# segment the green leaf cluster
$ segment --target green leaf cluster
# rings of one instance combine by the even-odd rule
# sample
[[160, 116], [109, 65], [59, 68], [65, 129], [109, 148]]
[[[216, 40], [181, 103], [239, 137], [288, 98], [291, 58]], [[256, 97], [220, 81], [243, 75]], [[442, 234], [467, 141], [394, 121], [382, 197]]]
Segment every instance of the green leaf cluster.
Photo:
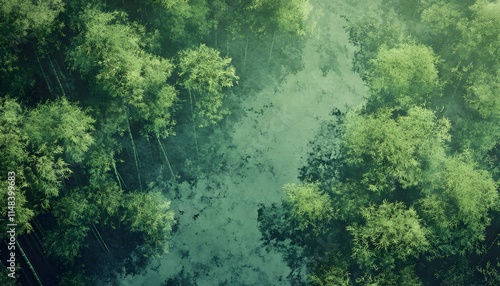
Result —
[[191, 101], [194, 101], [193, 97], [196, 96], [194, 120], [198, 123], [199, 127], [206, 127], [217, 123], [230, 111], [223, 106], [223, 101], [225, 96], [222, 92], [224, 88], [232, 87], [239, 78], [235, 73], [235, 68], [230, 65], [232, 59], [228, 58], [222, 58], [217, 50], [208, 47], [203, 44], [195, 49], [189, 49], [181, 51], [178, 56], [179, 60], [178, 64], [180, 81], [179, 85], [188, 90]]
[[320, 190], [317, 184], [306, 184], [302, 185], [288, 184], [283, 187], [284, 189], [283, 206], [287, 212], [289, 219], [293, 221], [296, 226], [296, 230], [300, 232], [311, 232], [315, 235], [317, 235], [324, 232], [323, 226], [332, 220], [334, 212], [329, 196]]

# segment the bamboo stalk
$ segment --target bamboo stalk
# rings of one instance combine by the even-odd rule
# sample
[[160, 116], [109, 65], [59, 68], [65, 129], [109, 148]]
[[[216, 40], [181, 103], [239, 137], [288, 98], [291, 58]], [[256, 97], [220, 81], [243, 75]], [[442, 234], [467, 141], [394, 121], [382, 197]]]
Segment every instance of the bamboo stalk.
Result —
[[245, 48], [244, 53], [243, 69], [245, 69], [246, 65], [247, 55], [249, 40], [249, 32], [247, 35]]
[[193, 100], [193, 96], [191, 91], [189, 88], [189, 93], [191, 105], [192, 119], [192, 125], [194, 133], [194, 139], [196, 151], [197, 157], [199, 154], [198, 143], [197, 138], [197, 134], [195, 122], [194, 104]]
[[30, 236], [32, 240], [33, 240], [35, 245], [37, 249], [42, 255], [43, 259], [44, 259], [45, 263], [49, 264], [48, 260], [46, 258], [45, 254], [43, 250], [43, 245], [40, 238], [39, 237], [36, 232], [37, 231], [33, 231], [32, 235], [31, 233]]
[[34, 224], [38, 227], [43, 237], [44, 235], [45, 237], [45, 231], [36, 217], [33, 220]]
[[482, 257], [478, 264], [479, 265], [481, 264], [484, 258], [488, 252], [492, 247], [497, 240], [500, 236], [500, 234], [497, 235], [497, 236], [490, 245], [488, 249], [486, 250], [484, 255]]
[[274, 45], [275, 39], [276, 31], [274, 31], [273, 34], [271, 46], [269, 56], [268, 63], [268, 67], [269, 67], [272, 55]]
[[120, 179], [116, 166], [115, 160], [113, 158], [112, 163], [112, 165], [117, 181], [119, 185], [120, 190], [123, 190], [122, 185], [120, 181]]
[[52, 90], [50, 86], [49, 82], [45, 73], [43, 67], [36, 51], [34, 51], [34, 53], [36, 57], [38, 63], [44, 79], [48, 88], [50, 93], [52, 93]]
[[214, 34], [215, 40], [215, 48], [218, 49], [218, 33], [217, 28], [218, 27], [214, 26], [214, 32], [215, 36]]
[[16, 244], [18, 247], [23, 257], [27, 263], [29, 268], [30, 268], [34, 276], [37, 281], [39, 286], [43, 286], [43, 284], [40, 279], [36, 271], [28, 258], [25, 253], [19, 242], [19, 241], [16, 240]]
[[65, 92], [61, 82], [54, 65], [51, 59], [50, 55], [48, 56], [49, 58], [49, 62], [54, 73], [56, 77], [56, 79], [59, 85], [59, 87], [61, 90], [63, 96], [65, 96]]
[[175, 182], [176, 182], [175, 173], [174, 175], [173, 169], [171, 165], [166, 151], [163, 145], [163, 144], [160, 139], [158, 134], [157, 132], [156, 136], [159, 146], [161, 150], [166, 161], [168, 167], [170, 171], [171, 175]]
[[109, 254], [110, 252], [110, 251], [102, 237], [94, 224], [92, 222], [93, 231], [101, 245], [102, 246], [106, 249]]
[[142, 191], [142, 183], [141, 179], [139, 166], [138, 157], [134, 140], [132, 134], [130, 126], [130, 122], [127, 113], [127, 125], [132, 146], [134, 155], [134, 159], [137, 172], [138, 179], [139, 185], [140, 190]]

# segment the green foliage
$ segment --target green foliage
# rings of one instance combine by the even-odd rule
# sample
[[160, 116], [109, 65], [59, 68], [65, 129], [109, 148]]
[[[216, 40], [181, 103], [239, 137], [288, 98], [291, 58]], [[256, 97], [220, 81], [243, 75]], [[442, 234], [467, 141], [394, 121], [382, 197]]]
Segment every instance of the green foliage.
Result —
[[73, 49], [69, 52], [68, 57], [73, 69], [88, 77], [113, 98], [116, 98], [117, 105], [131, 108], [131, 116], [137, 120], [148, 120], [152, 130], [160, 133], [167, 132], [172, 123], [171, 114], [171, 109], [176, 98], [176, 92], [173, 87], [167, 84], [167, 80], [173, 70], [173, 66], [168, 60], [149, 53], [144, 48], [144, 40], [145, 28], [139, 25], [127, 23], [126, 14], [117, 12], [111, 13], [103, 12], [96, 9], [89, 8], [80, 16], [83, 28], [80, 34], [75, 40]]
[[72, 265], [75, 259], [81, 254], [81, 250], [84, 246], [84, 240], [87, 236], [90, 229], [88, 226], [82, 225], [76, 225], [74, 226], [69, 226], [61, 227], [54, 231], [50, 232], [44, 240], [44, 247], [49, 255], [56, 258], [59, 261], [66, 265]]
[[375, 275], [367, 274], [361, 277], [356, 279], [357, 285], [366, 285], [375, 286], [379, 285], [402, 286], [419, 286], [423, 285], [419, 278], [416, 274], [412, 267], [405, 267], [404, 269], [398, 270], [382, 271], [384, 272]]
[[68, 178], [71, 173], [71, 171], [67, 164], [63, 159], [59, 157], [63, 152], [60, 146], [53, 147], [51, 151], [43, 144], [39, 149], [35, 151], [35, 156], [30, 157], [29, 161], [30, 165], [29, 177], [31, 180], [29, 195], [32, 199], [33, 205], [37, 210], [45, 210], [49, 208], [51, 199], [58, 196], [64, 180]]
[[498, 198], [497, 186], [492, 178], [490, 173], [484, 170], [478, 169], [466, 154], [452, 158], [447, 162], [445, 170], [441, 180], [444, 185], [444, 194], [451, 199], [458, 209], [457, 215], [468, 224], [482, 220], [481, 218], [485, 213], [496, 205]]
[[9, 184], [8, 177], [9, 172], [15, 172], [15, 180], [14, 191], [16, 199], [15, 206], [17, 227], [16, 232], [19, 235], [30, 231], [32, 228], [29, 222], [34, 215], [34, 211], [27, 206], [27, 200], [25, 194], [26, 187], [28, 186], [25, 175], [25, 167], [29, 158], [29, 154], [26, 149], [26, 139], [22, 131], [24, 116], [22, 108], [15, 100], [3, 97], [0, 101], [0, 157], [2, 160], [0, 163], [0, 171], [3, 175], [0, 184], [0, 207], [2, 216], [0, 217], [1, 229], [2, 233], [0, 237], [5, 237], [7, 233], [8, 191]]
[[123, 204], [124, 206], [123, 191], [118, 186], [116, 182], [111, 179], [107, 176], [103, 176], [98, 182], [94, 182], [90, 187], [88, 197], [96, 206], [99, 210], [96, 219], [100, 221], [103, 225], [108, 225], [112, 228], [116, 228], [118, 225], [119, 217], [124, 214], [121, 214]]
[[446, 161], [445, 168], [441, 173], [438, 188], [420, 201], [422, 212], [427, 224], [432, 226], [437, 236], [432, 242], [434, 251], [436, 256], [457, 255], [465, 255], [473, 251], [478, 251], [478, 243], [484, 240], [486, 226], [490, 224], [489, 212], [498, 207], [498, 194], [496, 184], [488, 172], [477, 168], [468, 156], [462, 155], [451, 158]]
[[206, 92], [215, 94], [220, 92], [223, 88], [233, 86], [234, 81], [238, 79], [235, 73], [234, 67], [230, 66], [231, 58], [220, 58], [220, 52], [203, 44], [198, 47], [198, 48], [181, 51], [179, 58], [179, 74], [183, 79], [180, 84], [180, 85], [189, 90], [200, 92]]
[[54, 206], [54, 210], [52, 213], [57, 220], [59, 225], [63, 227], [69, 227], [81, 225], [88, 225], [92, 223], [97, 223], [97, 219], [96, 212], [97, 212], [96, 205], [90, 203], [85, 192], [87, 190], [76, 189], [78, 190], [72, 190], [65, 196], [60, 198]]
[[314, 267], [314, 271], [309, 278], [311, 285], [318, 286], [344, 286], [353, 285], [351, 282], [351, 276], [348, 270], [348, 261], [343, 258], [337, 251], [333, 251], [326, 254], [324, 259], [318, 261]]
[[59, 150], [50, 150], [56, 146], [60, 146], [68, 162], [73, 163], [78, 163], [83, 160], [86, 152], [94, 141], [92, 136], [94, 119], [89, 116], [85, 111], [73, 104], [69, 103], [67, 99], [63, 98], [56, 101], [40, 105], [29, 113], [26, 119], [25, 131], [30, 143], [42, 149], [46, 147], [49, 152], [59, 153]]
[[[29, 223], [35, 214], [33, 210], [29, 207], [26, 197], [25, 192], [20, 186], [17, 186], [15, 192], [15, 217], [17, 226], [16, 229], [16, 235], [20, 235], [31, 232], [33, 226]], [[0, 212], [2, 215], [0, 222], [2, 225], [0, 229], [2, 232], [0, 236], [2, 239], [7, 237], [7, 230], [9, 230], [7, 218], [7, 214], [9, 210], [8, 205], [8, 182], [5, 178], [0, 184], [0, 203], [2, 204], [0, 208]], [[18, 182], [21, 177], [17, 177], [16, 183]]]
[[478, 270], [483, 276], [487, 286], [494, 286], [500, 284], [500, 263], [497, 257], [497, 260], [495, 264], [493, 264], [488, 261], [485, 266], [486, 267], [482, 268], [478, 269]]
[[440, 87], [436, 65], [437, 59], [431, 49], [425, 46], [412, 44], [404, 44], [395, 48], [389, 49], [382, 47], [375, 58], [370, 61], [370, 67], [367, 73], [367, 82], [372, 92], [370, 103], [380, 106], [389, 107], [394, 106], [407, 108], [413, 105], [420, 105], [425, 104], [434, 97], [440, 96]]
[[473, 19], [471, 22], [469, 27], [470, 31], [464, 44], [468, 45], [469, 49], [465, 53], [473, 63], [479, 62], [480, 64], [489, 68], [489, 71], [496, 72], [500, 64], [500, 59], [498, 56], [500, 53], [500, 1], [492, 1], [480, 0], [470, 7], [473, 13]]
[[27, 38], [32, 37], [37, 37], [42, 38], [51, 32], [54, 28], [56, 24], [56, 18], [64, 9], [64, 3], [60, 0], [25, 1], [21, 0], [2, 0], [0, 3], [0, 26], [3, 31], [9, 30], [8, 41], [15, 45], [20, 43]]
[[468, 91], [465, 96], [465, 100], [470, 107], [478, 112], [483, 118], [496, 120], [500, 119], [500, 99], [498, 95], [500, 92], [500, 71], [496, 73], [490, 73], [478, 72], [473, 74], [469, 79]]
[[320, 191], [317, 184], [306, 184], [302, 185], [290, 184], [284, 185], [284, 192], [283, 202], [284, 208], [288, 211], [289, 217], [294, 223], [298, 231], [307, 231], [317, 235], [324, 232], [325, 228], [331, 220], [333, 218], [334, 212], [331, 201], [329, 196]]
[[372, 205], [360, 211], [366, 223], [360, 225], [354, 224], [347, 227], [348, 231], [353, 235], [353, 256], [362, 269], [383, 270], [391, 270], [401, 263], [412, 257], [417, 257], [428, 250], [430, 244], [428, 240], [429, 232], [422, 224], [417, 212], [412, 208], [407, 209], [402, 202], [394, 203], [383, 202], [382, 204], [376, 207]]
[[222, 92], [223, 88], [232, 87], [235, 81], [239, 79], [236, 75], [234, 67], [230, 65], [231, 58], [222, 58], [217, 50], [208, 47], [203, 44], [198, 47], [199, 48], [184, 50], [179, 53], [179, 64], [178, 64], [180, 80], [179, 85], [186, 89], [190, 92], [190, 97], [197, 93], [195, 120], [199, 125], [199, 127], [206, 127], [217, 123], [222, 119], [224, 115], [229, 113], [228, 109], [223, 107], [223, 100], [225, 96]]
[[69, 264], [73, 263], [74, 259], [80, 254], [82, 246], [84, 248], [84, 241], [87, 236], [90, 229], [90, 225], [97, 222], [96, 211], [97, 213], [96, 205], [90, 203], [83, 190], [73, 190], [65, 196], [59, 199], [53, 207], [53, 214], [57, 221], [58, 228], [54, 231], [50, 232], [45, 243], [49, 254], [56, 257], [64, 263]]
[[77, 163], [83, 160], [86, 152], [93, 143], [92, 133], [94, 120], [78, 107], [63, 98], [51, 103], [41, 104], [36, 108], [29, 111], [23, 120], [23, 124], [19, 131], [23, 133], [23, 137], [28, 138], [27, 143], [23, 148], [31, 155], [23, 161], [18, 163], [24, 164], [26, 169], [26, 178], [29, 183], [29, 190], [27, 194], [35, 210], [48, 210], [52, 198], [57, 197], [64, 180], [68, 178], [71, 173], [68, 163]]
[[130, 193], [125, 197], [124, 206], [125, 210], [121, 215], [122, 222], [129, 227], [132, 232], [138, 232], [143, 233], [146, 244], [146, 250], [153, 256], [158, 256], [163, 254], [166, 250], [166, 244], [169, 239], [173, 224], [175, 223], [173, 211], [169, 210], [170, 202], [159, 192], [151, 191], [146, 193]]
[[424, 174], [427, 169], [437, 168], [444, 156], [445, 142], [449, 140], [449, 122], [445, 119], [437, 120], [431, 111], [418, 107], [414, 107], [409, 110], [407, 115], [393, 119], [390, 110], [382, 110], [372, 115], [358, 115], [353, 112], [346, 117], [346, 129], [343, 141], [348, 166], [362, 172], [361, 183], [369, 190], [379, 192], [383, 190], [394, 190], [395, 179], [404, 187], [415, 186], [423, 182], [425, 178]]
[[424, 28], [428, 34], [429, 40], [432, 40], [434, 45], [442, 46], [452, 39], [446, 39], [453, 37], [461, 37], [461, 31], [466, 24], [464, 21], [464, 16], [460, 5], [451, 1], [432, 1], [433, 3], [427, 7], [425, 7], [421, 14], [421, 20], [423, 24], [425, 24]]
[[[25, 134], [22, 133], [22, 125], [24, 120], [24, 116], [22, 108], [15, 100], [7, 98], [2, 98], [0, 101], [0, 153], [3, 160], [1, 166], [1, 170], [3, 174], [9, 171], [13, 171], [23, 162], [27, 160], [28, 154], [26, 150], [26, 139]], [[21, 172], [23, 170], [16, 170], [17, 172]]]
[[252, 23], [252, 28], [258, 33], [263, 33], [267, 31], [277, 30], [303, 35], [305, 34], [305, 21], [311, 9], [311, 6], [308, 0], [280, 0], [276, 1], [268, 0], [252, 0], [247, 9], [254, 13], [256, 17], [254, 23]]
[[385, 11], [374, 9], [354, 19], [349, 19], [349, 24], [347, 27], [349, 34], [350, 41], [359, 47], [359, 51], [355, 53], [355, 68], [364, 76], [364, 71], [370, 59], [374, 58], [382, 46], [389, 50], [407, 41], [407, 33], [406, 25], [397, 15], [393, 10]]
[[[338, 123], [340, 127], [329, 124], [313, 144], [307, 166], [302, 169], [301, 179], [306, 182], [315, 182], [316, 192], [328, 197], [331, 219], [323, 231], [330, 231], [333, 241], [342, 244], [342, 250], [325, 252], [316, 256], [303, 254], [313, 262], [309, 265], [310, 281], [316, 285], [424, 285], [431, 284], [454, 285], [496, 285], [498, 269], [490, 263], [481, 263], [485, 257], [494, 257], [496, 249], [484, 244], [486, 238], [495, 235], [496, 227], [488, 227], [499, 209], [498, 178], [499, 107], [500, 27], [500, 2], [496, 0], [441, 1], [437, 0], [410, 1], [404, 0], [384, 0], [378, 7], [347, 21], [350, 40], [359, 47], [354, 64], [371, 91], [367, 102], [358, 110], [352, 110]], [[303, 241], [285, 229], [295, 227], [293, 222], [301, 220], [288, 214], [289, 220], [282, 223], [279, 234], [294, 243], [304, 242], [305, 247], [313, 247], [315, 241]], [[346, 225], [347, 234], [337, 230], [338, 225]], [[307, 219], [307, 211], [296, 215]], [[476, 268], [485, 276], [480, 280]], [[282, 203], [286, 211], [287, 204], [285, 196]], [[308, 230], [302, 236], [310, 235], [314, 231]]]

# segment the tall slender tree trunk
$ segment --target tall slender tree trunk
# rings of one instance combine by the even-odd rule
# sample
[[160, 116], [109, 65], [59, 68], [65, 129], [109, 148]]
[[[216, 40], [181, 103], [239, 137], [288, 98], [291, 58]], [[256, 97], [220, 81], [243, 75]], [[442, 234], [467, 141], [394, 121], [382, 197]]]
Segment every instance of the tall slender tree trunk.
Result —
[[229, 31], [227, 31], [226, 38], [226, 56], [229, 57], [229, 37], [230, 39], [229, 33], [230, 35]]
[[63, 96], [65, 96], [65, 92], [61, 82], [59, 76], [51, 59], [50, 54], [49, 57], [49, 62], [53, 72], [56, 77], [56, 79], [58, 83], [60, 89]]
[[120, 174], [118, 170], [117, 171], [117, 167], [116, 170], [115, 170], [118, 177], [121, 181], [122, 185], [123, 185], [124, 189], [128, 189], [128, 188], [123, 178]]
[[454, 98], [458, 89], [459, 86], [462, 80], [463, 75], [462, 77], [461, 75], [458, 81], [455, 86], [454, 91], [451, 97], [452, 98]]
[[498, 239], [499, 237], [500, 239], [500, 234], [497, 234], [496, 238], [493, 241], [490, 245], [488, 249], [485, 252], [478, 264], [478, 266], [481, 264], [485, 257], [488, 253], [488, 252], [493, 246]]
[[112, 165], [113, 169], [116, 177], [116, 179], [119, 185], [121, 191], [122, 189], [123, 191], [122, 183], [121, 185], [120, 177], [117, 170], [115, 161], [113, 158]]
[[218, 32], [217, 25], [214, 25], [214, 33], [215, 49], [218, 49]]
[[243, 65], [243, 69], [245, 69], [246, 65], [247, 58], [247, 54], [249, 42], [249, 39], [250, 33], [247, 33], [246, 44], [245, 43], [244, 56]]
[[36, 217], [35, 218], [34, 216], [33, 221], [35, 225], [36, 226], [38, 227], [43, 237], [44, 235], [45, 237], [45, 231], [41, 225]]
[[43, 248], [43, 244], [42, 241], [35, 230], [33, 230], [31, 234], [27, 237], [30, 237], [32, 240], [38, 252], [41, 253], [43, 259], [47, 264], [49, 263], [42, 248]]
[[139, 184], [139, 188], [142, 192], [142, 183], [140, 174], [139, 161], [138, 157], [134, 140], [134, 138], [133, 138], [130, 126], [130, 122], [128, 116], [128, 111], [127, 113], [127, 125], [129, 133], [129, 135], [132, 146], [137, 174]]
[[166, 150], [163, 145], [158, 134], [159, 133], [156, 133], [156, 137], [160, 148], [164, 157], [171, 174], [172, 177], [175, 182], [176, 182], [176, 178], [172, 167], [169, 160]]
[[100, 233], [97, 229], [93, 223], [92, 224], [92, 231], [98, 240], [101, 246], [109, 253], [110, 253], [110, 251], [107, 245], [100, 234]]
[[47, 77], [44, 71], [43, 67], [36, 51], [36, 49], [34, 52], [38, 63], [44, 79], [48, 88], [50, 93], [52, 93], [52, 90]]
[[190, 102], [192, 115], [192, 124], [194, 135], [194, 140], [196, 151], [197, 156], [199, 155], [199, 151], [197, 137], [196, 125], [195, 120], [194, 105], [193, 96], [191, 90], [189, 89]]
[[25, 253], [19, 242], [20, 241], [16, 241], [16, 244], [22, 255], [28, 265], [28, 266], [32, 272], [35, 278], [36, 279], [39, 286], [43, 286], [43, 284], [40, 279], [36, 271]]
[[273, 50], [275, 39], [276, 31], [274, 31], [273, 34], [270, 50], [268, 62], [268, 67], [269, 67], [272, 56]]

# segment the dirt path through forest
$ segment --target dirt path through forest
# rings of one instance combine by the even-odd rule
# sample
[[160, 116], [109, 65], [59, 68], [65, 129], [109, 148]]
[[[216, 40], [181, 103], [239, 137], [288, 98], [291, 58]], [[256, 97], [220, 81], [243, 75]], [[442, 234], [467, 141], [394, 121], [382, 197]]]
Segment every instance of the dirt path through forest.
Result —
[[[160, 259], [153, 261], [144, 275], [123, 277], [120, 285], [165, 285], [165, 281], [182, 272], [186, 280], [178, 280], [175, 284], [220, 285], [288, 285], [286, 278], [290, 271], [280, 254], [266, 251], [259, 240], [261, 236], [257, 226], [257, 215], [258, 205], [279, 202], [283, 184], [297, 181], [298, 170], [304, 163], [304, 159], [308, 151], [308, 142], [312, 140], [320, 125], [334, 107], [341, 108], [358, 104], [366, 91], [358, 75], [350, 70], [353, 50], [342, 27], [346, 22], [338, 15], [348, 12], [351, 7], [338, 1], [314, 1], [310, 19], [313, 24], [313, 29], [303, 51], [304, 69], [296, 74], [290, 74], [280, 86], [271, 86], [248, 98], [243, 105], [248, 114], [235, 124], [231, 142], [220, 144], [229, 146], [224, 153], [230, 167], [227, 172], [202, 178], [194, 188], [185, 183], [181, 185], [182, 197], [172, 201], [172, 207], [175, 211], [179, 227], [172, 237], [170, 252]], [[235, 169], [243, 163], [243, 167]]]

